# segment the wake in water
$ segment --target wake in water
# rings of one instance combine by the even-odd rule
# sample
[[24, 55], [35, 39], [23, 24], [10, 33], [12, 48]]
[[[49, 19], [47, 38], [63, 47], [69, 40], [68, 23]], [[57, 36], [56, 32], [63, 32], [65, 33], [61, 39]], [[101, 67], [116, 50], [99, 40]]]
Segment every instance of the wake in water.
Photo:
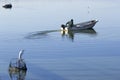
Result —
[[55, 30], [51, 30], [39, 31], [31, 33], [30, 33], [24, 38], [29, 39], [40, 39], [48, 37], [50, 34], [51, 33], [56, 32], [60, 32], [62, 37], [62, 38], [66, 37], [72, 40], [74, 40], [74, 35], [77, 34], [81, 34], [85, 35], [96, 36], [97, 34], [97, 32], [93, 29], [86, 29], [88, 30], [83, 30], [73, 31], [69, 31]]
[[29, 39], [39, 39], [47, 37], [49, 33], [55, 32], [59, 32], [61, 30], [47, 30], [43, 31], [39, 31], [31, 33], [30, 33], [24, 38]]

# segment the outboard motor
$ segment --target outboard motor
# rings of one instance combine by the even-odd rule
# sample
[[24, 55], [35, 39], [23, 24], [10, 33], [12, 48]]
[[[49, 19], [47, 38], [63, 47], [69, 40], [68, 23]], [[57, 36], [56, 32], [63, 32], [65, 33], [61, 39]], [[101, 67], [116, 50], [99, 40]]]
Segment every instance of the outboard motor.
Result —
[[68, 27], [62, 24], [61, 26], [61, 30], [66, 31], [68, 30]]

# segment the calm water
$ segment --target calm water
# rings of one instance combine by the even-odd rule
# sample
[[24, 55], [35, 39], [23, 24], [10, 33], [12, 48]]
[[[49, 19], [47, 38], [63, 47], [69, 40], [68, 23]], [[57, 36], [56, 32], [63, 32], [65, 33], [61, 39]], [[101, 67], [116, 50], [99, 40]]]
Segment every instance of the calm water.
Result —
[[[6, 0], [1, 0], [0, 3], [0, 80], [22, 80], [22, 79], [17, 79], [16, 75], [20, 75], [17, 73], [13, 73], [11, 78], [8, 69], [9, 63], [12, 58], [18, 58], [18, 52], [22, 49], [26, 50], [23, 56], [24, 60], [25, 59], [28, 69], [26, 73], [22, 71], [22, 76], [23, 80], [116, 80], [120, 80], [120, 51], [120, 18], [119, 13], [120, 15], [120, 10], [119, 0], [81, 0], [43, 0], [10, 0], [12, 1]], [[73, 18], [75, 23], [87, 21], [93, 19], [97, 19], [100, 21], [95, 25], [94, 30], [86, 31], [81, 31], [70, 34], [67, 33], [63, 34], [59, 31], [60, 25], [65, 23]], [[13, 6], [12, 9], [6, 9], [1, 6], [7, 3], [12, 3]]]

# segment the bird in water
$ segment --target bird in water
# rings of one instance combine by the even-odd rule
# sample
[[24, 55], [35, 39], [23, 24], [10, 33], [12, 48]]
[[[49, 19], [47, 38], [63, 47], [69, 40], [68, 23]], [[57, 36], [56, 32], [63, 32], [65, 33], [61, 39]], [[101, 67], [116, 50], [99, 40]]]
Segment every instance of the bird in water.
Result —
[[12, 4], [8, 3], [10, 4], [6, 4], [2, 6], [7, 9], [11, 9], [12, 8]]
[[22, 59], [22, 56], [24, 52], [24, 50], [21, 50], [19, 53], [18, 59], [20, 59], [18, 60]]
[[21, 50], [19, 53], [19, 55], [17, 59], [16, 58], [11, 60], [9, 66], [10, 69], [16, 69], [23, 70], [27, 70], [26, 64], [24, 60], [23, 58], [22, 60], [22, 56], [24, 52], [24, 50]]

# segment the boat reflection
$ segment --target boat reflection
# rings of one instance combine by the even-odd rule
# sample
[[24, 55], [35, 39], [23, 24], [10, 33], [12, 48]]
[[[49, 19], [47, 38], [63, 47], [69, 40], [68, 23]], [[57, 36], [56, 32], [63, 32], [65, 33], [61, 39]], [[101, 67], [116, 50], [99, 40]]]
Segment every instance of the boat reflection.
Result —
[[75, 34], [85, 34], [83, 35], [87, 34], [86, 35], [96, 36], [97, 34], [97, 32], [93, 29], [88, 29], [84, 30], [74, 30], [76, 31], [63, 30], [62, 29], [61, 34], [63, 38], [66, 37], [73, 41], [74, 41], [74, 38]]

